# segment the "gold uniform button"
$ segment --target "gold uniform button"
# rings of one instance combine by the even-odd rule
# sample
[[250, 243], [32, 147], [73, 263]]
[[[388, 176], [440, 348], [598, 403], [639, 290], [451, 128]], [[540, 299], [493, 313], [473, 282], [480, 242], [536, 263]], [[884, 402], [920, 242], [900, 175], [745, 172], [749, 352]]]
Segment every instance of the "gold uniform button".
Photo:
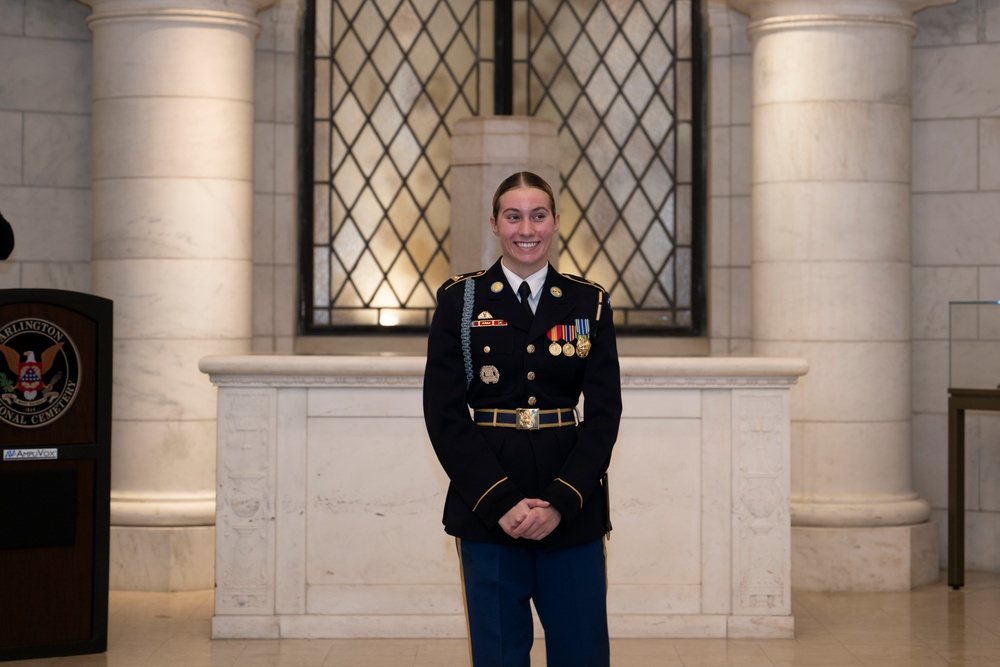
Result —
[[527, 373], [527, 379], [532, 382], [535, 378], [535, 374], [532, 370]]
[[528, 399], [528, 403], [530, 406], [534, 406], [537, 402], [537, 401], [536, 397], [532, 396], [531, 395]]
[[491, 350], [490, 346], [486, 345], [488, 346], [484, 346], [483, 351], [483, 352], [488, 354]]
[[526, 352], [529, 354], [533, 354], [535, 350], [535, 346], [532, 344], [528, 344], [526, 348]]

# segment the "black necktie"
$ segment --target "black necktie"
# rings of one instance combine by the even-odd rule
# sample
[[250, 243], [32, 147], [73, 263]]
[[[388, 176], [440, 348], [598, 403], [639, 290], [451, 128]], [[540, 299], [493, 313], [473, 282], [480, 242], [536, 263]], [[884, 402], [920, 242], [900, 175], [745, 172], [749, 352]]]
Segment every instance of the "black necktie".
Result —
[[531, 292], [530, 287], [526, 281], [523, 281], [517, 290], [521, 298], [521, 304], [524, 311], [530, 322], [533, 318], [533, 312], [529, 300]]

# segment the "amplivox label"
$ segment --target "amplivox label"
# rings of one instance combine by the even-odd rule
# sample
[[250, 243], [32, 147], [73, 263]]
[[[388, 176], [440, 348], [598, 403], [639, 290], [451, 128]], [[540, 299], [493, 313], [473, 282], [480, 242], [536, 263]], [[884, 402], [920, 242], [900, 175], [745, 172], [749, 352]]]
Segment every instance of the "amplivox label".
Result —
[[58, 459], [58, 448], [33, 448], [31, 449], [7, 449], [3, 450], [3, 461], [29, 460], [49, 460]]

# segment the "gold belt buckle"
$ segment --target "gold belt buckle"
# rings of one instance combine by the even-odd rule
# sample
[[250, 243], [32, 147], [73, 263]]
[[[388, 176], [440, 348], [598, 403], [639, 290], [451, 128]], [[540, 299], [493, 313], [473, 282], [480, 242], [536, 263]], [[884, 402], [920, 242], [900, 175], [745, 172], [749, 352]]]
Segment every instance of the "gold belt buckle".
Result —
[[535, 408], [518, 408], [516, 411], [517, 418], [516, 427], [517, 430], [539, 430], [539, 409]]

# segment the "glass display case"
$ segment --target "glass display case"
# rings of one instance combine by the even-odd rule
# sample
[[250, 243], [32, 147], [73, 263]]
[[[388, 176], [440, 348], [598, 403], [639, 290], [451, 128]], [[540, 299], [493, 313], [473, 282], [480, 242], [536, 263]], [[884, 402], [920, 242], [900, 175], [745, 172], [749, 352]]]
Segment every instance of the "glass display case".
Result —
[[965, 495], [965, 411], [1000, 411], [1000, 301], [986, 301], [964, 302], [949, 302], [948, 474], [948, 583], [954, 590], [964, 586]]
[[949, 388], [1000, 390], [1000, 301], [954, 301], [949, 303]]

